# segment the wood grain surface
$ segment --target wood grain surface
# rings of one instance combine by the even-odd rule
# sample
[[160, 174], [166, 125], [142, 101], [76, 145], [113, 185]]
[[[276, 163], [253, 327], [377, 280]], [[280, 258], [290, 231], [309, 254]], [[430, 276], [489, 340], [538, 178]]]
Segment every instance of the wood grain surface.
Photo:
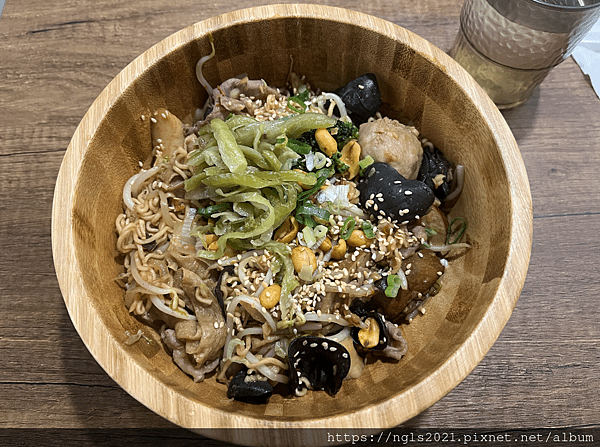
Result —
[[[107, 376], [81, 342], [69, 319], [54, 272], [50, 236], [51, 207], [56, 177], [68, 143], [87, 109], [111, 79], [139, 54], [179, 29], [212, 16], [244, 7], [271, 3], [253, 0], [244, 4], [221, 0], [206, 2], [183, 0], [175, 4], [153, 0], [130, 2], [99, 0], [59, 1], [7, 0], [0, 21], [0, 233], [4, 251], [0, 259], [0, 428], [53, 429], [168, 429], [174, 426], [138, 403]], [[489, 427], [501, 429], [554, 428], [600, 428], [600, 393], [598, 304], [600, 285], [597, 277], [600, 242], [600, 191], [597, 178], [600, 161], [600, 101], [576, 64], [570, 59], [554, 69], [527, 104], [503, 113], [518, 142], [528, 171], [534, 206], [534, 238], [529, 273], [517, 307], [497, 342], [476, 369], [461, 384], [436, 404], [407, 423], [407, 427], [446, 429]], [[446, 51], [450, 48], [457, 29], [461, 0], [334, 1], [311, 2], [339, 6], [385, 18], [414, 32]], [[78, 445], [98, 444], [84, 432], [52, 431], [57, 444], [76, 440]], [[148, 442], [200, 442], [192, 433], [167, 431]], [[225, 445], [217, 441], [202, 440], [201, 445]]]

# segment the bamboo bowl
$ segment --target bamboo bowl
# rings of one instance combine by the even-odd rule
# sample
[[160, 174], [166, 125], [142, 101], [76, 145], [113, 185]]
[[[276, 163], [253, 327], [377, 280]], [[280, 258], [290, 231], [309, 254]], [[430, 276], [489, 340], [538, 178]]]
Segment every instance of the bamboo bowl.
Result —
[[[487, 353], [509, 318], [523, 286], [531, 252], [532, 204], [526, 172], [514, 138], [499, 111], [470, 76], [441, 50], [401, 27], [367, 15], [331, 7], [303, 5], [271, 5], [226, 14], [196, 24], [174, 34], [139, 56], [106, 87], [82, 120], [68, 148], [57, 180], [53, 208], [52, 236], [55, 267], [64, 299], [75, 328], [96, 360], [121, 387], [147, 407], [172, 422], [222, 440], [244, 444], [324, 444], [317, 428], [336, 428], [372, 431], [399, 425], [435, 403], [465, 378]], [[148, 120], [140, 117], [161, 106], [182, 118], [203, 104], [207, 95], [195, 78], [195, 62], [210, 51], [209, 32], [215, 37], [216, 56], [205, 65], [204, 73], [211, 86], [245, 72], [252, 79], [264, 78], [270, 85], [283, 85], [293, 60], [294, 72], [305, 75], [313, 87], [331, 91], [362, 73], [373, 72], [379, 79], [386, 115], [412, 123], [454, 162], [466, 166], [465, 190], [452, 213], [469, 220], [468, 239], [473, 248], [463, 256], [450, 259], [441, 293], [428, 303], [426, 314], [417, 318], [405, 331], [410, 351], [399, 363], [379, 362], [369, 365], [360, 379], [346, 382], [335, 398], [319, 391], [300, 398], [273, 396], [266, 406], [254, 406], [226, 399], [226, 386], [211, 378], [197, 384], [177, 368], [162, 347], [159, 336], [132, 318], [123, 304], [123, 290], [113, 281], [123, 268], [116, 261], [115, 219], [122, 209], [122, 186], [152, 150]], [[140, 327], [154, 342], [125, 346], [126, 332], [135, 333]], [[235, 428], [257, 428], [251, 436]]]

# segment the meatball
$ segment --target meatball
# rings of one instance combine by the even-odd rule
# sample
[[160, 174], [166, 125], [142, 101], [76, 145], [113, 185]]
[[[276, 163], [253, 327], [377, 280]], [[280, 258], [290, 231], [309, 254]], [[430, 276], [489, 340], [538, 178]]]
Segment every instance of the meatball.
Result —
[[393, 167], [403, 176], [407, 179], [415, 179], [418, 174], [424, 152], [418, 138], [418, 131], [413, 127], [407, 126], [386, 117], [362, 124], [359, 130], [359, 144], [362, 150], [362, 157], [370, 156], [377, 162], [387, 163]]

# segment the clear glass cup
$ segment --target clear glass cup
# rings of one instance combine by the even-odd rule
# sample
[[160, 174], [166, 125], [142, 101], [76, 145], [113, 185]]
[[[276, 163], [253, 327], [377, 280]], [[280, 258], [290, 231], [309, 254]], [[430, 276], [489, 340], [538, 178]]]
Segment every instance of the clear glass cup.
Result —
[[450, 54], [458, 62], [465, 68], [486, 91], [499, 108], [512, 108], [525, 102], [553, 68], [567, 58], [600, 16], [600, 0], [466, 0], [461, 11], [460, 28]]

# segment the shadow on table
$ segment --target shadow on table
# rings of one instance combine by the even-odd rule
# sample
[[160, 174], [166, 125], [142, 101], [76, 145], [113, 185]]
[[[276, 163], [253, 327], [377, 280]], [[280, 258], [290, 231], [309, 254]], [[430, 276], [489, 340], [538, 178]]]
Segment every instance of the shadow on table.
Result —
[[531, 132], [535, 126], [537, 121], [540, 90], [536, 89], [531, 97], [523, 104], [512, 109], [501, 110], [501, 112], [509, 126], [518, 144], [525, 139]]

